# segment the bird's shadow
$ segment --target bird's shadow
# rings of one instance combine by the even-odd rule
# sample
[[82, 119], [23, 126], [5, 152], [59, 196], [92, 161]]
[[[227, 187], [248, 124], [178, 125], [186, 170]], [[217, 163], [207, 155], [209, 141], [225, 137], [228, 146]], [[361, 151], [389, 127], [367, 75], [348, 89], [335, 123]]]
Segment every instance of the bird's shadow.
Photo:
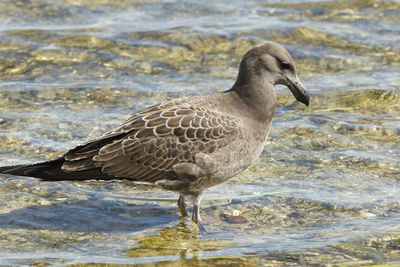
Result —
[[97, 232], [106, 233], [118, 231], [119, 232], [126, 232], [139, 231], [158, 226], [163, 226], [175, 221], [179, 221], [179, 217], [177, 213], [176, 207], [163, 207], [152, 204], [136, 204], [126, 203], [122, 201], [106, 200], [97, 198], [93, 196], [85, 200], [75, 200], [64, 202], [54, 202], [49, 205], [33, 205], [12, 211], [4, 214], [0, 214], [0, 227], [5, 228], [39, 230], [48, 230], [72, 232]]

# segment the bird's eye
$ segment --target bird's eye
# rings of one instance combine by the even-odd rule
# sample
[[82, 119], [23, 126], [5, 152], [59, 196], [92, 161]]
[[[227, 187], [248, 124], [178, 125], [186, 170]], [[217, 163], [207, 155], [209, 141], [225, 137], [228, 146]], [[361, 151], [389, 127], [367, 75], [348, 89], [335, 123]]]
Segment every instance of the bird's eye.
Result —
[[290, 69], [291, 67], [290, 63], [286, 62], [281, 62], [280, 65], [281, 63], [281, 68], [285, 70], [286, 69]]

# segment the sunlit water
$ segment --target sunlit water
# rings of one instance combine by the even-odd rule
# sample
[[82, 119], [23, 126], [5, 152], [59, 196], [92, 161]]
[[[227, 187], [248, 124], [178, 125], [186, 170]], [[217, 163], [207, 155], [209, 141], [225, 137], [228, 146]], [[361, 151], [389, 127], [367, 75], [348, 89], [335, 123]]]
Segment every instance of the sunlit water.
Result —
[[[82, 0], [0, 1], [0, 165], [27, 163], [45, 160], [91, 137], [98, 136], [145, 107], [175, 97], [228, 90], [235, 80], [240, 59], [249, 48], [266, 40], [276, 41], [284, 45], [293, 56], [300, 76], [312, 96], [309, 109], [295, 102], [287, 88], [278, 86], [278, 107], [266, 148], [259, 161], [229, 182], [205, 191], [202, 214], [207, 233], [198, 235], [188, 224], [181, 226], [175, 203], [177, 194], [154, 190], [138, 190], [128, 183], [76, 182], [45, 183], [34, 179], [2, 175], [0, 181], [0, 264], [21, 264], [49, 263], [59, 265], [78, 263], [136, 263], [176, 261], [189, 266], [202, 261], [206, 264], [266, 264], [311, 263], [297, 255], [324, 254], [326, 258], [312, 259], [319, 264], [364, 259], [360, 254], [345, 252], [352, 257], [337, 258], [336, 250], [349, 242], [359, 242], [398, 233], [400, 220], [400, 1], [205, 1], [196, 3], [176, 1], [80, 1]], [[385, 257], [370, 251], [365, 258], [375, 263], [400, 261], [398, 252]], [[233, 223], [233, 215], [241, 215], [242, 223]]]

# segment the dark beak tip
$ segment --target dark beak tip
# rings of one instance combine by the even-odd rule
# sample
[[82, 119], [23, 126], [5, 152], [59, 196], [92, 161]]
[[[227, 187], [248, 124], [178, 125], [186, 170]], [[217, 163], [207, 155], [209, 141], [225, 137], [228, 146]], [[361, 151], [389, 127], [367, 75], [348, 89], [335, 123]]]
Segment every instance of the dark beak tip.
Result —
[[308, 95], [305, 95], [305, 101], [303, 102], [308, 108], [310, 101], [310, 95], [306, 94]]
[[301, 94], [296, 95], [296, 100], [297, 100], [302, 103], [306, 105], [308, 108], [310, 101], [310, 95], [306, 92], [305, 91]]

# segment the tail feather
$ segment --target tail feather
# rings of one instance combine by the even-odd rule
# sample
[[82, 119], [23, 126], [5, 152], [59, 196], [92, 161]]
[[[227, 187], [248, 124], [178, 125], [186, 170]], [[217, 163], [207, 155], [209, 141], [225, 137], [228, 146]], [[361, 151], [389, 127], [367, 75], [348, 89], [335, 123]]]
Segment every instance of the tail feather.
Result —
[[100, 168], [96, 168], [88, 170], [71, 172], [62, 170], [62, 166], [65, 161], [62, 157], [54, 160], [27, 165], [22, 165], [6, 166], [0, 167], [0, 173], [5, 174], [9, 174], [13, 175], [34, 177], [49, 181], [74, 180], [90, 180], [94, 179], [99, 180], [108, 180], [115, 179], [115, 177], [106, 174], [102, 172]]

